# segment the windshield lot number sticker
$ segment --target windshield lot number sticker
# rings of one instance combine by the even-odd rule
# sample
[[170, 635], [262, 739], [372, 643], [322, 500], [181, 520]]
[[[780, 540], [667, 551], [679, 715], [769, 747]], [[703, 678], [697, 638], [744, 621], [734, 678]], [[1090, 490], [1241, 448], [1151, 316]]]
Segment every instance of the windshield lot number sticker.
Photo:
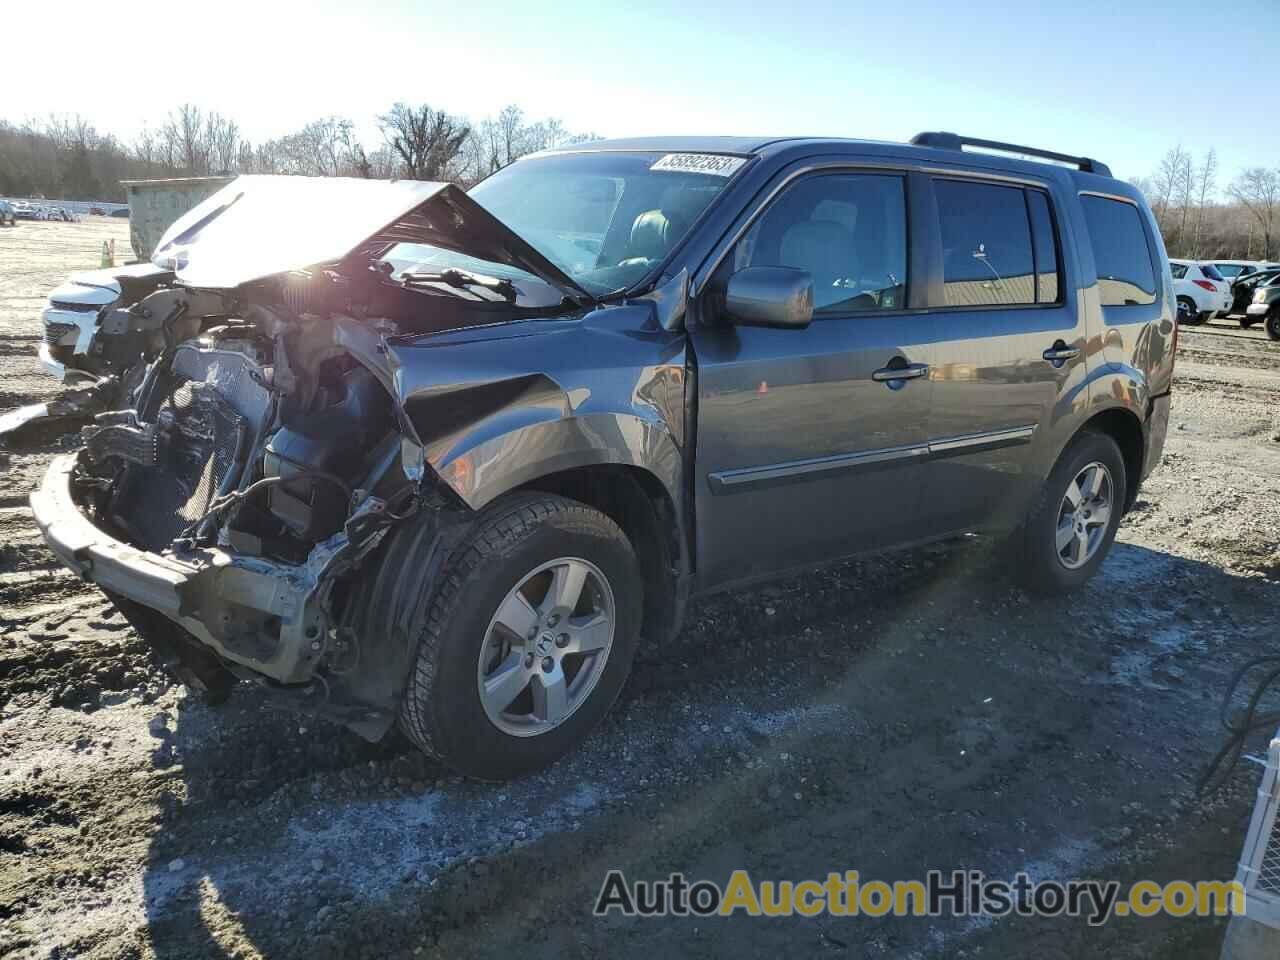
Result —
[[744, 158], [730, 156], [692, 153], [674, 153], [665, 155], [651, 166], [650, 171], [662, 171], [706, 174], [723, 177], [732, 176], [745, 162]]

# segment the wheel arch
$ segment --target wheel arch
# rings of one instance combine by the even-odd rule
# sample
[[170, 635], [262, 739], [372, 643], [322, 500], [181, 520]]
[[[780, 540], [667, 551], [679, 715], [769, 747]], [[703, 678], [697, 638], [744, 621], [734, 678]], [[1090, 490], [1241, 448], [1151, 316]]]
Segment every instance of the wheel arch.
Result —
[[1071, 439], [1086, 431], [1099, 432], [1111, 437], [1120, 449], [1125, 464], [1126, 478], [1126, 493], [1123, 510], [1128, 511], [1136, 499], [1141, 480], [1145, 450], [1145, 437], [1142, 424], [1135, 412], [1128, 408], [1116, 406], [1097, 412], [1082, 424]]
[[680, 630], [688, 594], [689, 570], [688, 540], [677, 505], [664, 483], [654, 473], [634, 465], [618, 463], [596, 463], [543, 474], [516, 488], [522, 492], [536, 491], [556, 494], [589, 505], [614, 520], [626, 535], [637, 555], [644, 580], [644, 610], [641, 635], [647, 641], [661, 643]]

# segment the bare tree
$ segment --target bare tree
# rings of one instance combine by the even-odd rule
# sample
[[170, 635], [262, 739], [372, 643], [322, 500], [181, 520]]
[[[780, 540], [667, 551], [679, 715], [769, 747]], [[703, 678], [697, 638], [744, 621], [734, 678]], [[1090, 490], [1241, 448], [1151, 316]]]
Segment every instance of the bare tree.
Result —
[[466, 121], [425, 104], [414, 107], [397, 101], [387, 113], [379, 116], [378, 120], [387, 144], [399, 159], [405, 177], [410, 179], [437, 180], [446, 177], [456, 166], [471, 129]]
[[130, 147], [130, 151], [135, 159], [141, 163], [145, 169], [149, 170], [159, 162], [157, 139], [155, 132], [148, 127], [143, 127], [135, 137]]
[[521, 157], [530, 153], [597, 137], [586, 134], [571, 134], [559, 119], [551, 118], [527, 123], [525, 112], [518, 106], [513, 104], [505, 107], [495, 116], [486, 118], [473, 128], [473, 132], [465, 144], [460, 158], [458, 179], [469, 184], [503, 168]]
[[1154, 206], [1154, 200], [1156, 193], [1154, 182], [1152, 177], [1131, 177], [1128, 182], [1142, 193], [1147, 200], [1148, 203]]
[[1215, 149], [1210, 148], [1205, 155], [1203, 162], [1196, 172], [1197, 212], [1191, 253], [1193, 258], [1199, 258], [1201, 254], [1201, 241], [1206, 209], [1210, 197], [1216, 187], [1217, 161]]
[[1171, 239], [1172, 230], [1173, 212], [1190, 192], [1188, 184], [1189, 180], [1190, 155], [1179, 145], [1166, 152], [1152, 178], [1152, 185], [1154, 192], [1151, 198], [1153, 210], [1167, 241]]
[[211, 112], [206, 116], [204, 132], [204, 151], [207, 158], [207, 173], [224, 174], [234, 172], [238, 158], [240, 137], [238, 124], [216, 112]]
[[1280, 205], [1280, 170], [1256, 167], [1243, 170], [1229, 188], [1229, 193], [1242, 204], [1256, 222], [1262, 233], [1263, 245], [1262, 259], [1271, 260], [1272, 239], [1277, 209]]
[[193, 175], [208, 173], [208, 156], [204, 138], [204, 119], [202, 109], [190, 103], [177, 107], [176, 112], [171, 112], [161, 130], [161, 135], [165, 143], [167, 158], [170, 163]]

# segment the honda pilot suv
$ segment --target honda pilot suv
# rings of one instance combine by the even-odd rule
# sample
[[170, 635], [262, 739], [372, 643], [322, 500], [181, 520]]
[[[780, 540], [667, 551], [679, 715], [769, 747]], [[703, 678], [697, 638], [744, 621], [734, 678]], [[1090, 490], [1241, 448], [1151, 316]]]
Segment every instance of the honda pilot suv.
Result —
[[94, 301], [90, 353], [132, 370], [121, 408], [97, 415], [79, 451], [54, 460], [31, 504], [46, 541], [68, 567], [98, 584], [187, 683], [213, 697], [240, 679], [376, 739], [397, 723], [419, 747], [468, 775], [499, 780], [544, 766], [583, 740], [617, 699], [638, 650], [675, 632], [689, 597], [851, 556], [984, 530], [1006, 537], [1019, 573], [1039, 590], [1076, 590], [1096, 572], [1166, 439], [1177, 312], [1165, 249], [1142, 195], [1094, 160], [934, 133], [901, 145], [846, 140], [693, 138], [626, 140], [575, 146], [522, 159], [467, 191], [439, 183], [241, 177], [185, 215], [164, 236], [151, 264], [100, 286], [116, 299]]

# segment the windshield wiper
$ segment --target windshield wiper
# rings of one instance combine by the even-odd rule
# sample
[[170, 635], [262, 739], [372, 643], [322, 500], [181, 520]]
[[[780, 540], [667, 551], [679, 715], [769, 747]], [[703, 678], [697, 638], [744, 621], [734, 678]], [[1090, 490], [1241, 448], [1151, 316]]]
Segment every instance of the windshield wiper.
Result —
[[496, 292], [508, 302], [515, 303], [518, 295], [515, 286], [510, 279], [473, 274], [454, 268], [447, 268], [438, 272], [404, 272], [399, 279], [404, 285], [433, 284], [440, 284], [464, 290], [475, 287]]

